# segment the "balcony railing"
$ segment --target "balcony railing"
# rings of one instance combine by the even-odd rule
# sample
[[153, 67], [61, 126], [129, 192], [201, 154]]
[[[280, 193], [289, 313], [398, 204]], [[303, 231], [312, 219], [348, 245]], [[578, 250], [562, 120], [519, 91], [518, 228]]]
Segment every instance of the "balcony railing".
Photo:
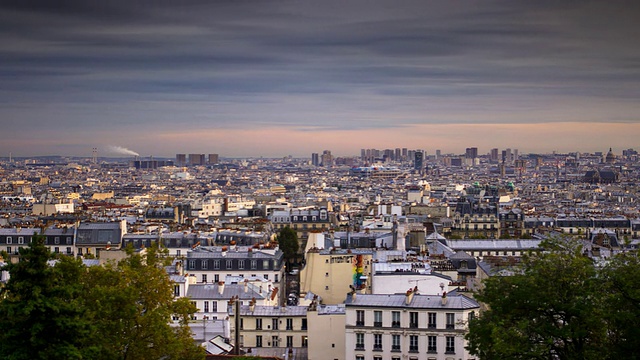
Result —
[[382, 327], [382, 323], [381, 321], [379, 322], [374, 322], [374, 327]]
[[400, 326], [400, 321], [392, 321], [392, 327], [394, 327], [399, 328]]

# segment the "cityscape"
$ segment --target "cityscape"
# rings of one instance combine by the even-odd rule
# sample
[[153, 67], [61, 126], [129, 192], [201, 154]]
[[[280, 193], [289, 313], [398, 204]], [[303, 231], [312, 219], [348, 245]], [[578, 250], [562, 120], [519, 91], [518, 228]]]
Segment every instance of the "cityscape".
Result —
[[[516, 149], [481, 149], [471, 146], [456, 154], [405, 148], [360, 150], [360, 155], [337, 157], [329, 150], [319, 151], [306, 158], [227, 158], [222, 154], [176, 154], [175, 158], [101, 157], [97, 148], [86, 158], [63, 157], [1, 158], [0, 247], [7, 263], [19, 261], [21, 251], [37, 233], [45, 236], [45, 245], [52, 253], [82, 259], [88, 267], [122, 259], [127, 248], [139, 251], [160, 245], [173, 261], [167, 269], [176, 299], [186, 297], [197, 307], [189, 323], [195, 343], [204, 345], [210, 355], [239, 353], [293, 359], [391, 359], [407, 357], [418, 359], [476, 359], [466, 348], [467, 321], [480, 313], [483, 305], [473, 298], [484, 280], [516, 267], [522, 255], [540, 251], [543, 240], [560, 235], [574, 238], [584, 244], [584, 253], [595, 260], [637, 250], [640, 239], [637, 180], [640, 172], [638, 152], [630, 148], [619, 152], [522, 154]], [[299, 248], [293, 259], [286, 259], [277, 239], [285, 228], [294, 230]]]
[[640, 133], [640, 7], [627, 1], [512, 1], [452, 2], [447, 0], [255, 1], [70, 1], [0, 1], [0, 359], [183, 360], [267, 359], [274, 360], [603, 360], [640, 357], [640, 157], [637, 150]]

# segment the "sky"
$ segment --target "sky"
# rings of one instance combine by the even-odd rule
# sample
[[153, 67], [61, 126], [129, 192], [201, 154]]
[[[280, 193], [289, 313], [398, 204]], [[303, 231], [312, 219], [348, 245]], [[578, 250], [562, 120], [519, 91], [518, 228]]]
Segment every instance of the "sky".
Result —
[[172, 157], [177, 153], [217, 153], [224, 157], [310, 157], [310, 153], [330, 150], [337, 156], [360, 155], [360, 148], [403, 148], [463, 154], [466, 147], [478, 147], [481, 155], [493, 148], [518, 148], [520, 153], [587, 152], [640, 148], [640, 4], [636, 1], [390, 1], [368, 0], [277, 1], [207, 0], [105, 1], [63, 0], [57, 1], [3, 0], [0, 9], [0, 157], [48, 155], [89, 156], [95, 147], [101, 156], [128, 155], [124, 148], [143, 156]]

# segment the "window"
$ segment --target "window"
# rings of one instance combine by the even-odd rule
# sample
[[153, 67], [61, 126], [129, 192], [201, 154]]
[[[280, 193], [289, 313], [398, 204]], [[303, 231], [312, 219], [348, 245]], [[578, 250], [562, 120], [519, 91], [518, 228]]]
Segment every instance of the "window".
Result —
[[303, 347], [307, 347], [308, 345], [308, 336], [302, 336], [301, 338], [302, 344], [301, 346]]
[[174, 296], [179, 297], [180, 295], [180, 286], [178, 285], [174, 285]]
[[269, 279], [269, 275], [267, 274], [263, 274], [264, 279], [268, 280]]
[[286, 321], [286, 330], [293, 330], [293, 319], [289, 318], [287, 318]]
[[[244, 329], [244, 322], [243, 320], [245, 319], [241, 318], [240, 317], [240, 322], [239, 327], [240, 329]], [[213, 304], [215, 305], [216, 303], [214, 300]]]
[[434, 312], [429, 312], [428, 315], [428, 328], [436, 328], [436, 313]]
[[382, 334], [374, 334], [374, 341], [373, 350], [376, 350], [381, 351], [382, 349]]
[[24, 237], [20, 236], [18, 238], [18, 244], [24, 244]]
[[11, 254], [12, 247], [11, 249], [11, 247], [7, 247], [7, 253], [10, 254]]
[[54, 249], [54, 253], [59, 253], [59, 247], [55, 247]]
[[411, 312], [409, 313], [410, 317], [410, 328], [418, 328], [418, 312]]
[[7, 237], [6, 239], [6, 243], [8, 244], [12, 244], [12, 237]]
[[66, 247], [66, 253], [68, 254], [72, 254], [72, 248], [70, 247]]
[[202, 274], [202, 282], [205, 283], [207, 282], [207, 274]]
[[272, 329], [274, 330], [278, 330], [278, 320], [277, 318], [273, 318], [272, 321]]
[[356, 333], [356, 350], [364, 350], [364, 333]]
[[286, 339], [286, 347], [293, 347], [293, 336], [287, 336]]
[[398, 311], [392, 311], [392, 327], [399, 327], [401, 326], [400, 317], [400, 312]]
[[189, 263], [189, 269], [192, 270], [196, 268], [196, 264], [195, 260], [190, 260]]
[[265, 260], [263, 261], [263, 265], [262, 269], [265, 270], [266, 270], [270, 268], [269, 264], [269, 260]]
[[208, 260], [201, 260], [201, 268], [203, 269], [207, 269], [208, 267]]
[[382, 327], [382, 311], [374, 311], [374, 327]]
[[209, 312], [209, 301], [204, 301], [204, 312], [207, 313]]
[[274, 282], [277, 283], [279, 282], [279, 274], [275, 274], [274, 277]]
[[72, 238], [70, 237], [66, 237], [66, 243], [67, 245], [71, 245], [72, 243]]
[[392, 351], [401, 351], [400, 339], [400, 335], [398, 334], [392, 334]]
[[454, 329], [455, 327], [455, 314], [453, 313], [446, 313], [446, 328], [449, 329]]
[[[212, 312], [216, 312], [218, 311], [217, 308], [217, 301], [212, 301]], [[242, 322], [242, 319], [241, 320]]]
[[362, 355], [356, 355], [356, 360], [364, 360], [364, 356]]
[[468, 314], [468, 321], [470, 321], [474, 319], [475, 317], [475, 313], [476, 312], [472, 311]]
[[455, 337], [451, 336], [447, 336], [446, 339], [446, 344], [445, 353], [449, 354], [454, 353], [455, 353]]
[[430, 353], [437, 353], [436, 340], [436, 336], [428, 336], [428, 345], [427, 352]]
[[409, 351], [410, 352], [418, 352], [418, 336], [416, 335], [410, 335], [409, 340], [410, 340]]
[[220, 269], [220, 261], [218, 260], [214, 260], [214, 264], [213, 265], [214, 269]]
[[261, 335], [257, 335], [256, 338], [256, 347], [262, 347], [262, 337]]
[[365, 320], [364, 310], [356, 310], [356, 326], [364, 326]]
[[382, 360], [382, 356], [375, 356], [374, 355], [373, 360]]
[[244, 265], [245, 261], [243, 260], [239, 260], [238, 263], [238, 269], [244, 269]]
[[307, 318], [304, 318], [303, 317], [302, 322], [301, 330], [307, 330]]
[[271, 343], [272, 347], [278, 347], [279, 340], [278, 336], [272, 336], [272, 342], [271, 340], [272, 344]]
[[60, 238], [58, 237], [54, 237], [54, 244], [60, 244]]
[[257, 267], [257, 261], [255, 260], [251, 260], [251, 269], [256, 269]]
[[257, 330], [261, 330], [262, 328], [262, 319], [260, 318], [256, 318], [256, 328]]
[[226, 269], [231, 269], [232, 267], [232, 260], [226, 260]]

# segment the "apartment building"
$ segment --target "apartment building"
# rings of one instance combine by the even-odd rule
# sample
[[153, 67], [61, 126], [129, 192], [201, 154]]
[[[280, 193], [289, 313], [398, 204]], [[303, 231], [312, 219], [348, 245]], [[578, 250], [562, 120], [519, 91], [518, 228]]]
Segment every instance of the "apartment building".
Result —
[[479, 311], [479, 304], [472, 299], [462, 295], [453, 296], [423, 295], [417, 294], [417, 289], [412, 289], [403, 294], [387, 294], [383, 295], [373, 294], [350, 294], [345, 302], [346, 310], [346, 322], [345, 359], [354, 360], [372, 359], [377, 360], [387, 359], [394, 360], [406, 359], [411, 360], [468, 360], [475, 359], [465, 350], [466, 342], [464, 336], [467, 331], [467, 322]]

